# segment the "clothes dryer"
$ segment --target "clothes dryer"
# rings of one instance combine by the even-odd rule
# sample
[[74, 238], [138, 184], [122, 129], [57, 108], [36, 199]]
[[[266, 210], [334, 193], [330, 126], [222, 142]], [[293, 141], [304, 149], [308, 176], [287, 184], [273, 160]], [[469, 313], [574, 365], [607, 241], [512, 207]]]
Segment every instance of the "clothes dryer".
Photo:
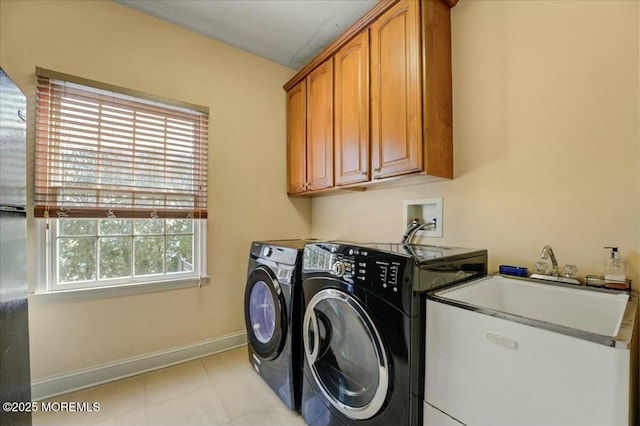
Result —
[[300, 406], [301, 384], [301, 336], [300, 332], [301, 314], [301, 281], [300, 277], [302, 250], [307, 240], [274, 240], [270, 241], [255, 241], [251, 244], [244, 301], [245, 320], [248, 340], [248, 349], [249, 361], [255, 370], [290, 409], [298, 411]]
[[343, 426], [347, 425], [378, 426], [399, 425], [422, 425], [424, 377], [424, 293], [436, 288], [486, 275], [486, 250], [478, 250], [402, 244], [369, 244], [336, 242], [308, 243], [304, 250], [302, 276], [303, 303], [304, 309], [302, 330], [303, 344], [303, 368], [301, 414], [309, 426]]

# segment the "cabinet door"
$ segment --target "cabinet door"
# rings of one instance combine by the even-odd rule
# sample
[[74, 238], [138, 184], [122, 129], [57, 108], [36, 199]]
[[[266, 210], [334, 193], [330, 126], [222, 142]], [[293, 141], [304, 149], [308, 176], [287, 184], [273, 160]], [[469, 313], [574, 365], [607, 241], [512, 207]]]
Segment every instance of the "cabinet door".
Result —
[[398, 175], [422, 170], [422, 134], [420, 62], [419, 40], [420, 34], [419, 11], [419, 2], [411, 0], [401, 1], [386, 12], [371, 25], [371, 156], [374, 179]]
[[333, 183], [333, 59], [331, 58], [311, 72], [307, 78], [307, 174], [308, 190], [315, 190], [332, 187]]
[[306, 81], [303, 80], [287, 92], [287, 168], [288, 194], [294, 194], [306, 191]]
[[335, 148], [335, 173], [336, 185], [342, 185], [368, 181], [369, 177], [369, 32], [366, 30], [341, 49], [334, 57], [335, 65], [334, 100], [335, 109], [334, 122]]

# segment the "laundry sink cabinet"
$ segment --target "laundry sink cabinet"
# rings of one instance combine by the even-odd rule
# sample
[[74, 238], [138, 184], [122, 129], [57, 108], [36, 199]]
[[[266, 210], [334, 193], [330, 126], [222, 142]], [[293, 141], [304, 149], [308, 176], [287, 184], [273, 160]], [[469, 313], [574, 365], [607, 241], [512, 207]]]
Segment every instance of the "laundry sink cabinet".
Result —
[[[551, 315], [549, 321], [527, 317], [528, 309], [512, 302], [500, 305], [496, 302], [506, 296], [513, 298], [521, 283], [494, 277], [467, 286], [437, 293], [427, 300], [426, 322], [425, 408], [424, 425], [462, 425], [472, 426], [481, 425], [610, 426], [631, 424], [635, 395], [631, 372], [637, 360], [637, 338], [633, 337], [637, 312], [637, 299], [626, 295], [597, 294], [536, 283], [526, 283], [522, 290], [529, 295], [531, 304], [545, 303], [544, 298], [536, 299], [534, 292], [538, 291], [547, 296], [550, 304], [564, 296], [565, 310], [577, 311], [595, 298], [601, 298], [601, 307], [620, 305], [618, 326], [610, 327], [612, 336], [593, 332], [591, 325], [580, 328], [559, 324]], [[509, 313], [510, 306], [517, 308], [518, 314]], [[597, 308], [592, 305], [588, 309], [596, 315]], [[499, 287], [513, 284], [506, 292]], [[533, 309], [534, 316], [540, 314], [540, 309]], [[567, 291], [576, 293], [563, 296]]]

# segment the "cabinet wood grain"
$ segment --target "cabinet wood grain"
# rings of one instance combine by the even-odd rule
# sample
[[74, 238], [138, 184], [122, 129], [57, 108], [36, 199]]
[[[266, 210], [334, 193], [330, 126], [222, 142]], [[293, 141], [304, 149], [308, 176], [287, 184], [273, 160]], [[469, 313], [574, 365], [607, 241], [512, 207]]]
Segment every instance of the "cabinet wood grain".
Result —
[[287, 172], [288, 194], [298, 194], [306, 191], [306, 80], [302, 80], [287, 92], [287, 99], [286, 103], [287, 113]]
[[364, 31], [345, 46], [335, 56], [334, 103], [335, 107], [334, 122], [335, 146], [335, 185], [342, 185], [368, 181], [370, 177], [369, 170], [369, 31]]
[[424, 168], [430, 175], [453, 179], [453, 123], [452, 100], [451, 45], [451, 32], [450, 5], [455, 6], [457, 0], [444, 1], [438, 0], [428, 0], [421, 3], [422, 74], [422, 103], [423, 117], [422, 117]]
[[306, 117], [307, 135], [307, 156], [306, 160], [308, 189], [313, 190], [328, 188], [333, 186], [333, 62], [333, 58], [330, 58], [307, 76], [307, 113]]
[[419, 2], [409, 0], [400, 2], [383, 14], [371, 27], [371, 159], [374, 179], [393, 176], [422, 170], [421, 90], [419, 42], [420, 33]]

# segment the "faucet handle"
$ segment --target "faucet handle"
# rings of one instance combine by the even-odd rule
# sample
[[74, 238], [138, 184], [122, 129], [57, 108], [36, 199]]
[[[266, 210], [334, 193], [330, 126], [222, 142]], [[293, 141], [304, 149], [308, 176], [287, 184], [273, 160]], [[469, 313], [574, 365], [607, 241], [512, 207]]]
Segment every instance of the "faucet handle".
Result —
[[542, 261], [538, 261], [535, 265], [535, 269], [536, 273], [540, 274], [545, 275], [549, 272], [549, 266], [547, 262]]
[[576, 278], [578, 273], [578, 268], [574, 265], [565, 265], [564, 268], [564, 276], [568, 278]]

